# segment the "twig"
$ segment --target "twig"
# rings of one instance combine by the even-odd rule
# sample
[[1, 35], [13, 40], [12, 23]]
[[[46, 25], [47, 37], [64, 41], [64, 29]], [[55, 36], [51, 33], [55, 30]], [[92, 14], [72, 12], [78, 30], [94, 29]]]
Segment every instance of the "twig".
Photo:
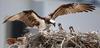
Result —
[[65, 37], [62, 41], [61, 46], [61, 48], [63, 48], [63, 44], [65, 40]]

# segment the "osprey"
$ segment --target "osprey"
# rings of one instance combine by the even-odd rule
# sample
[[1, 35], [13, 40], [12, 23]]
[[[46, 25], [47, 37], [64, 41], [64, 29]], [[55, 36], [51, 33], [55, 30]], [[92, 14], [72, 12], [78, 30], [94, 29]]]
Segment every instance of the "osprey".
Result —
[[59, 32], [64, 32], [64, 30], [61, 23], [58, 24], [59, 30]]
[[69, 4], [64, 4], [58, 7], [54, 12], [50, 14], [46, 17], [42, 17], [38, 15], [35, 11], [31, 10], [26, 10], [19, 13], [15, 15], [11, 16], [8, 17], [4, 22], [4, 23], [8, 21], [15, 21], [16, 20], [21, 21], [26, 24], [26, 25], [30, 27], [34, 27], [35, 26], [39, 28], [39, 30], [46, 30], [50, 27], [50, 23], [51, 24], [55, 25], [55, 19], [59, 16], [65, 15], [73, 13], [86, 12], [95, 10], [95, 6], [91, 5], [93, 4], [79, 3], [71, 3]]

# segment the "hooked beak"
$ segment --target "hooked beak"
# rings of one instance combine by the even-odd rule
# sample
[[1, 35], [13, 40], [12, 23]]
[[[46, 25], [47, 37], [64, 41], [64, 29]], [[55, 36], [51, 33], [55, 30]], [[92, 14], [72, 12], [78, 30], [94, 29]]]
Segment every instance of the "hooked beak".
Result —
[[54, 28], [56, 25], [54, 22], [53, 24]]
[[53, 25], [55, 27], [56, 26], [55, 21], [56, 20], [50, 19], [50, 21]]

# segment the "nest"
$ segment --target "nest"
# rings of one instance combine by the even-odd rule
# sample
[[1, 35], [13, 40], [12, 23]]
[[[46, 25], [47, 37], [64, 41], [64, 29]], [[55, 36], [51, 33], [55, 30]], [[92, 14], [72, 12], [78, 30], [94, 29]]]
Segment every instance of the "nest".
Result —
[[95, 33], [79, 33], [75, 32], [71, 33], [65, 32], [48, 32], [46, 33], [36, 33], [38, 34], [26, 33], [23, 37], [19, 37], [17, 41], [17, 42], [12, 45], [10, 45], [10, 48], [12, 47], [27, 48], [100, 48], [100, 41], [97, 34]]

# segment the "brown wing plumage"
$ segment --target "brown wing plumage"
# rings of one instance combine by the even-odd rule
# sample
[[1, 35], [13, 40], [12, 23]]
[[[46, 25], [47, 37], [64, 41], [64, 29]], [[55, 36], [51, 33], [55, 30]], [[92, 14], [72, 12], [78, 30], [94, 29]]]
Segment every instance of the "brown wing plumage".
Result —
[[33, 13], [34, 14], [39, 18], [37, 14], [32, 10], [25, 10], [27, 11], [23, 11], [15, 15], [8, 17], [4, 22], [4, 23], [8, 21], [17, 21], [15, 20], [21, 21], [27, 25], [27, 26], [32, 27], [35, 25], [37, 25], [35, 26], [39, 25], [39, 23], [35, 17], [33, 17], [35, 16], [31, 14]]
[[49, 15], [52, 19], [54, 19], [59, 16], [72, 13], [81, 12], [86, 12], [95, 10], [95, 6], [94, 6], [91, 4], [78, 3], [73, 3], [69, 4], [64, 4], [57, 8], [54, 12]]
[[5, 19], [3, 23], [7, 22], [9, 19], [13, 17], [14, 16], [9, 16], [5, 17], [6, 21]]

